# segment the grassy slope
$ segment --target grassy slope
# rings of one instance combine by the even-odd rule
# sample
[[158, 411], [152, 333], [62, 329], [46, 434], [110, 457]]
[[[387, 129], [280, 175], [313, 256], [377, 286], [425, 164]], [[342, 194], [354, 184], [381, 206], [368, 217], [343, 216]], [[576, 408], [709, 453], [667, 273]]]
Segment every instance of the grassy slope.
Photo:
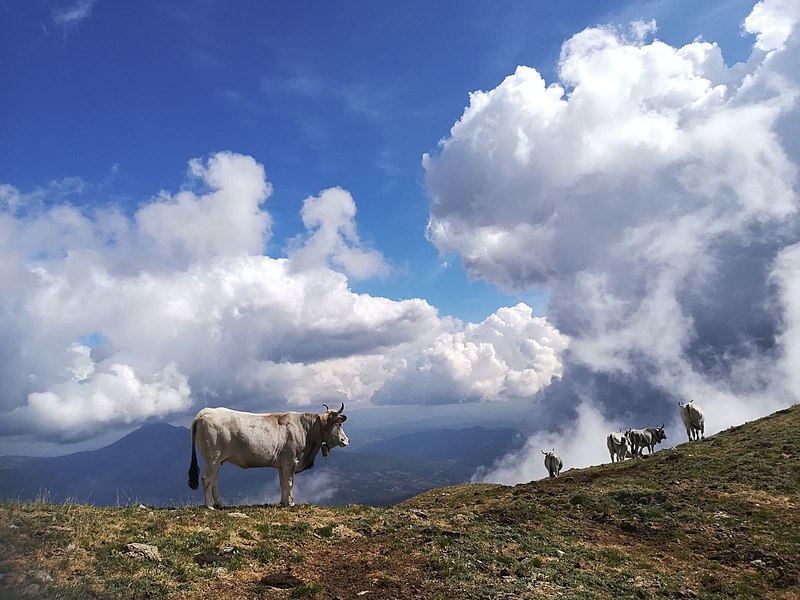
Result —
[[[214, 513], [199, 508], [151, 509], [134, 507], [102, 508], [81, 505], [7, 504], [0, 506], [0, 573], [0, 597], [18, 597], [27, 586], [38, 585], [37, 597], [66, 598], [431, 598], [685, 598], [800, 598], [800, 405], [704, 440], [657, 452], [652, 458], [565, 472], [561, 478], [510, 487], [474, 484], [434, 490], [391, 508], [373, 508], [355, 505], [328, 509], [304, 505], [290, 510], [273, 507], [239, 507]], [[127, 542], [153, 543], [161, 550], [161, 563], [131, 559], [122, 553]], [[286, 589], [275, 590], [280, 578], [288, 581]], [[244, 512], [249, 518], [234, 517], [231, 512]]]

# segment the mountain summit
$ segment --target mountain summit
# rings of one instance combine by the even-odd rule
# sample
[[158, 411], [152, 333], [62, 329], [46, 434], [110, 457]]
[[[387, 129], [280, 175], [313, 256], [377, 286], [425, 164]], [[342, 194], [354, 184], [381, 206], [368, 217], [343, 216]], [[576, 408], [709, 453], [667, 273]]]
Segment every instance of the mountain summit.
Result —
[[43, 598], [310, 598], [463, 599], [502, 598], [797, 598], [800, 593], [800, 460], [800, 405], [704, 439], [654, 453], [653, 457], [562, 472], [562, 477], [513, 486], [471, 484], [435, 489], [390, 508], [353, 505], [331, 508], [303, 505], [288, 510], [272, 506], [242, 506], [215, 512], [196, 507], [150, 508], [140, 506], [101, 508], [90, 506], [8, 502], [0, 507], [0, 596], [15, 597], [30, 589]]

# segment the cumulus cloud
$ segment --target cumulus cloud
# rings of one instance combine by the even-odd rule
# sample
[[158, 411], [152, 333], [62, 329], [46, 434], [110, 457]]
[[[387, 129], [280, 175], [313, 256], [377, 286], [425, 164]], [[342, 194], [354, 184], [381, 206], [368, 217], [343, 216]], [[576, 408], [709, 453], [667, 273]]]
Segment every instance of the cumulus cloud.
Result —
[[271, 185], [266, 181], [263, 167], [250, 157], [224, 152], [213, 155], [205, 164], [197, 159], [190, 161], [190, 175], [212, 189], [208, 193], [199, 195], [186, 189], [175, 195], [163, 193], [136, 213], [136, 224], [140, 233], [154, 242], [164, 254], [177, 254], [188, 262], [215, 257], [260, 253], [269, 236], [271, 221], [269, 213], [260, 209], [260, 205], [266, 201], [272, 190]]
[[[301, 215], [307, 231], [291, 241], [287, 258], [261, 254], [271, 232], [271, 218], [265, 207], [272, 189], [263, 166], [248, 156], [223, 151], [203, 160], [191, 160], [186, 184], [176, 193], [161, 191], [130, 215], [110, 204], [89, 211], [48, 187], [26, 193], [8, 184], [0, 187], [0, 280], [5, 292], [0, 298], [0, 375], [4, 383], [0, 396], [0, 434], [59, 442], [80, 441], [112, 428], [128, 427], [146, 420], [184, 415], [208, 404], [260, 411], [321, 406], [322, 402], [344, 401], [351, 407], [373, 403], [450, 402], [510, 397], [532, 393], [559, 376], [565, 337], [525, 305], [500, 310], [479, 325], [439, 315], [437, 309], [422, 299], [391, 300], [351, 291], [348, 278], [386, 274], [384, 257], [360, 242], [355, 221], [355, 203], [347, 191], [335, 187], [305, 201]], [[409, 399], [409, 390], [392, 382], [410, 377], [411, 365], [422, 365], [432, 381], [455, 388], [459, 393]], [[84, 190], [72, 185], [71, 195]]]
[[[800, 3], [776, 0], [758, 2], [742, 27], [754, 37], [754, 51], [748, 62], [728, 67], [717, 44], [699, 40], [677, 48], [650, 37], [655, 27], [635, 22], [629, 30], [594, 26], [575, 35], [563, 44], [558, 67], [559, 82], [548, 84], [536, 70], [522, 65], [493, 90], [471, 93], [469, 105], [435, 153], [423, 157], [431, 203], [428, 237], [443, 253], [456, 252], [472, 275], [512, 290], [544, 285], [550, 292], [550, 318], [571, 340], [567, 363], [573, 365], [562, 386], [546, 388], [543, 401], [572, 421], [574, 431], [583, 426], [576, 408], [579, 389], [591, 382], [602, 401], [592, 405], [612, 420], [623, 414], [647, 421], [675, 421], [675, 400], [694, 397], [708, 409], [711, 431], [797, 401], [797, 387], [784, 366], [786, 360], [797, 362], [792, 302], [786, 292], [799, 275], [791, 246], [798, 240], [798, 147], [795, 137], [800, 74], [798, 58]], [[615, 398], [602, 387], [621, 384], [628, 392]], [[593, 433], [601, 441], [607, 432]]]
[[456, 331], [444, 332], [433, 339], [429, 346], [405, 360], [397, 375], [382, 388], [375, 397], [376, 402], [397, 403], [400, 397], [408, 404], [451, 403], [455, 399], [462, 402], [507, 400], [532, 396], [562, 375], [561, 355], [568, 346], [568, 339], [543, 317], [534, 317], [531, 307], [521, 303], [514, 307], [501, 309], [480, 323], [470, 323]]
[[765, 0], [757, 3], [743, 23], [744, 30], [756, 36], [755, 47], [763, 51], [782, 50], [786, 42], [800, 19], [800, 12], [794, 0]]
[[380, 252], [364, 247], [359, 238], [355, 224], [356, 206], [350, 193], [340, 188], [330, 188], [325, 190], [317, 197], [310, 197], [305, 200], [301, 212], [303, 223], [309, 231], [308, 234], [292, 241], [289, 256], [292, 265], [301, 270], [322, 267], [326, 268], [330, 264], [340, 268], [352, 278], [361, 279], [387, 275], [389, 268]]

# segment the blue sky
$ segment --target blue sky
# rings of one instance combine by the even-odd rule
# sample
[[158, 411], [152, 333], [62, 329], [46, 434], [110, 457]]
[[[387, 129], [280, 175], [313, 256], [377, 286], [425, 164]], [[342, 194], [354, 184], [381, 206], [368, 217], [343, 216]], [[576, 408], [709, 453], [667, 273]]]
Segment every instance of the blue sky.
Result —
[[[553, 81], [561, 43], [572, 34], [594, 24], [658, 18], [659, 36], [675, 44], [688, 42], [713, 26], [708, 38], [724, 33], [726, 51], [741, 59], [738, 25], [749, 9], [749, 2], [726, 2], [699, 10], [690, 2], [527, 2], [277, 3], [167, 2], [120, 3], [116, 2], [3, 2], [0, 46], [3, 87], [0, 116], [0, 180], [26, 190], [68, 177], [81, 177], [87, 187], [76, 201], [87, 205], [114, 201], [132, 209], [162, 189], [175, 190], [183, 184], [186, 160], [225, 149], [253, 156], [264, 165], [275, 190], [267, 205], [274, 218], [274, 233], [266, 253], [282, 256], [284, 240], [300, 231], [299, 210], [304, 199], [329, 186], [340, 186], [353, 193], [362, 237], [383, 252], [395, 268], [392, 277], [353, 284], [356, 290], [394, 298], [423, 297], [448, 314], [475, 322], [502, 305], [522, 299], [543, 312], [548, 297], [545, 289], [531, 289], [508, 296], [480, 280], [469, 280], [455, 255], [441, 258], [424, 236], [428, 213], [421, 154], [432, 151], [465, 109], [470, 91], [492, 89], [520, 64], [536, 67], [548, 82]], [[73, 20], [59, 24], [59, 14], [85, 6]]]
[[[524, 421], [519, 406], [535, 406], [547, 447], [577, 431], [622, 427], [628, 418], [677, 419], [674, 400], [698, 397], [725, 415], [716, 428], [766, 413], [792, 398], [791, 357], [800, 350], [794, 298], [798, 154], [797, 0], [498, 2], [193, 2], [82, 0], [0, 0], [0, 286], [0, 358], [0, 453], [38, 446], [59, 449], [91, 444], [155, 418], [186, 422], [200, 406], [224, 404], [245, 410], [293, 409], [346, 400], [350, 408], [389, 417], [412, 405], [443, 420], [468, 403], [470, 420]], [[574, 449], [588, 465], [595, 450]]]

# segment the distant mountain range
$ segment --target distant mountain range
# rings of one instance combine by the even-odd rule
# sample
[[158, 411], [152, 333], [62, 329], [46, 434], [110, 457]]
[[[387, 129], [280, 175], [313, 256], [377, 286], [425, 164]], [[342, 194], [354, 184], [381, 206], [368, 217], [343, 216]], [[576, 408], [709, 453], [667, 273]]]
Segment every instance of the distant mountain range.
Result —
[[[100, 506], [139, 503], [155, 506], [197, 504], [202, 503], [202, 492], [190, 490], [186, 484], [190, 452], [190, 434], [187, 428], [161, 424], [145, 425], [105, 448], [57, 457], [0, 457], [0, 500], [5, 500], [91, 503]], [[327, 461], [319, 457], [314, 468], [297, 476], [295, 487], [296, 501], [327, 505], [354, 503], [380, 505], [396, 503], [432, 488], [467, 482], [477, 466], [489, 464], [512, 448], [516, 433], [513, 429], [463, 428], [420, 431], [370, 443], [360, 448], [356, 444], [345, 449], [335, 449]], [[220, 477], [220, 492], [227, 504], [258, 504], [278, 501], [279, 489], [276, 469], [242, 469], [224, 464]]]

